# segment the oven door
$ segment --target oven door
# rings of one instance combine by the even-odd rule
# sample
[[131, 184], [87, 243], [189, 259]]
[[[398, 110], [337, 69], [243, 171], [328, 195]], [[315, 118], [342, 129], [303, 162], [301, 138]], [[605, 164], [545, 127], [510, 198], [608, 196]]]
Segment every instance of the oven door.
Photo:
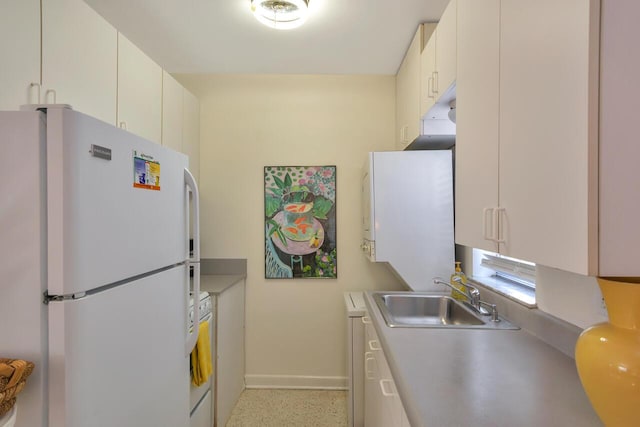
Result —
[[210, 427], [213, 425], [211, 419], [212, 409], [212, 393], [208, 389], [201, 401], [195, 407], [191, 414], [190, 421], [190, 427]]
[[[190, 405], [191, 417], [193, 418], [196, 409], [200, 410], [200, 407], [207, 393], [210, 392], [211, 388], [213, 373], [208, 381], [201, 385], [197, 387], [193, 385], [193, 383], [190, 384]], [[213, 316], [214, 315], [210, 314], [203, 319], [209, 322], [209, 333], [210, 341], [212, 346], [214, 345], [212, 332], [214, 325], [212, 324]], [[209, 404], [209, 418], [210, 420], [211, 408]], [[209, 401], [211, 401], [211, 396], [209, 396]]]

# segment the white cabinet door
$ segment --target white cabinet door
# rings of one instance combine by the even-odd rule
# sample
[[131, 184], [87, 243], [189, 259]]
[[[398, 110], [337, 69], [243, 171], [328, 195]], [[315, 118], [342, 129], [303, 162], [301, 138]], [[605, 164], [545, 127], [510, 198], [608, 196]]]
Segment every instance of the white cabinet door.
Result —
[[245, 282], [243, 281], [230, 287], [218, 296], [217, 309], [218, 322], [217, 331], [217, 368], [215, 375], [217, 384], [216, 407], [216, 425], [221, 426], [225, 425], [241, 393], [244, 389], [245, 365], [245, 350], [244, 341], [245, 333], [244, 329], [245, 323]]
[[402, 149], [419, 135], [421, 126], [420, 105], [421, 77], [420, 70], [420, 56], [422, 48], [422, 40], [423, 28], [420, 24], [406, 53], [403, 61], [396, 77], [396, 120], [398, 128], [398, 149]]
[[37, 103], [35, 86], [33, 96], [30, 96], [30, 83], [40, 83], [40, 0], [23, 0], [21, 1], [3, 1], [0, 16], [0, 56], [2, 60], [2, 66], [0, 66], [0, 110], [18, 110], [21, 105], [29, 103]]
[[435, 48], [436, 64], [435, 82], [436, 99], [448, 90], [456, 80], [456, 31], [457, 25], [456, 20], [457, 0], [451, 0], [444, 12], [438, 24], [436, 31], [437, 35]]
[[406, 415], [399, 396], [378, 337], [372, 324], [368, 322], [365, 326], [365, 341], [364, 345], [365, 351], [365, 405], [364, 409], [365, 415], [365, 426], [384, 427], [398, 427], [402, 425], [403, 419]]
[[[436, 45], [437, 31], [434, 31], [426, 43], [421, 55], [421, 89], [420, 116], [423, 117], [435, 103], [436, 97], [434, 90], [434, 76], [436, 68]], [[435, 25], [433, 24], [424, 24], [427, 25]]]
[[186, 89], [183, 89], [183, 117], [182, 140], [182, 147], [183, 153], [189, 157], [189, 168], [198, 183], [200, 182], [199, 178], [200, 166], [200, 105], [198, 99]]
[[[524, 2], [515, 0], [489, 1], [459, 0], [459, 55], [456, 190], [456, 241], [461, 244], [500, 252], [506, 255], [581, 274], [596, 273], [597, 225], [597, 106], [598, 10], [597, 1], [570, 0], [559, 4], [551, 0]], [[542, 24], [535, 16], [550, 16]], [[503, 243], [486, 242], [486, 235]]]
[[[490, 232], [491, 218], [483, 216], [484, 209], [498, 207], [499, 115], [499, 70], [500, 0], [458, 0], [458, 16], [457, 79], [456, 83], [457, 99], [457, 114], [455, 186], [455, 239], [457, 244], [498, 252], [497, 243], [487, 240], [483, 231]], [[488, 217], [493, 212], [487, 211]]]
[[162, 82], [163, 76], [161, 67], [154, 62], [122, 34], [118, 34], [118, 110], [117, 118], [118, 126], [122, 127], [133, 133], [159, 144], [161, 143], [162, 121]]
[[55, 90], [55, 102], [69, 104], [76, 110], [92, 116], [111, 124], [116, 123], [117, 65], [117, 31], [105, 20], [85, 3], [80, 0], [42, 0], [42, 70], [43, 102], [54, 103], [53, 91], [46, 96], [47, 91]]
[[592, 25], [592, 20], [599, 12], [599, 2], [579, 0], [525, 2], [514, 0], [503, 0], [501, 5], [500, 68], [500, 206], [505, 209], [501, 219], [505, 243], [500, 246], [501, 253], [556, 268], [587, 275], [596, 273], [595, 242], [597, 230], [597, 121], [597, 59], [597, 25]]
[[163, 70], [162, 89], [162, 145], [183, 153], [183, 88], [170, 74]]
[[640, 157], [640, 146], [637, 142], [638, 129], [635, 117], [640, 108], [640, 86], [637, 82], [640, 71], [640, 57], [636, 48], [629, 49], [640, 37], [640, 28], [637, 24], [637, 18], [640, 14], [640, 1], [602, 1], [602, 20], [600, 86], [600, 198], [600, 241], [599, 274], [603, 276], [640, 276], [640, 267], [637, 244], [640, 240], [640, 228], [638, 224], [639, 199], [637, 190], [640, 186], [640, 175], [636, 169]]

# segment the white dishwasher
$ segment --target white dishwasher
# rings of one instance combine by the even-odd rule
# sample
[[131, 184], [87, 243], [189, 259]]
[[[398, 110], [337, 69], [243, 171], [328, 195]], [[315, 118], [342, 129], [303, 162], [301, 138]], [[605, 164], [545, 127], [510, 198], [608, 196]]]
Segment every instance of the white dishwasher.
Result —
[[347, 349], [348, 399], [348, 427], [364, 427], [364, 330], [363, 318], [366, 313], [366, 308], [364, 300], [363, 292], [345, 292], [344, 295], [347, 319]]

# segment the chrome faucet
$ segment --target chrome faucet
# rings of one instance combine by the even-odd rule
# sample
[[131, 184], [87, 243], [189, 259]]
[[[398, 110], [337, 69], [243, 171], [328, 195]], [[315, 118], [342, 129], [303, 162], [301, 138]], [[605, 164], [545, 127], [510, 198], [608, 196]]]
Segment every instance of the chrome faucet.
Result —
[[[491, 315], [491, 320], [495, 322], [499, 322], [498, 312], [495, 304], [491, 304], [480, 300], [480, 292], [476, 287], [468, 283], [462, 283], [460, 277], [456, 277], [452, 280], [465, 287], [466, 291], [461, 290], [457, 288], [450, 283], [445, 281], [440, 277], [433, 278], [433, 283], [447, 286], [458, 293], [464, 296], [467, 300], [462, 302], [474, 311], [484, 316]], [[483, 307], [488, 307], [490, 311], [485, 308]]]

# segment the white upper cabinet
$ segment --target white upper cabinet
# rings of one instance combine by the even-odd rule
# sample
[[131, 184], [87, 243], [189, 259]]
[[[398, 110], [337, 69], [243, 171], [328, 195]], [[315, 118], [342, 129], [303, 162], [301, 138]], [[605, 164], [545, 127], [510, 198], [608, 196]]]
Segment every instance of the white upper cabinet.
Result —
[[37, 87], [33, 87], [33, 92], [31, 92], [31, 83], [40, 84], [40, 0], [23, 0], [21, 1], [3, 1], [0, 16], [0, 55], [2, 62], [0, 69], [0, 110], [18, 110], [20, 105], [37, 102]]
[[500, 0], [458, 0], [458, 27], [456, 100], [457, 120], [456, 126], [455, 229], [456, 243], [495, 252], [499, 250], [497, 243], [485, 238], [490, 234], [493, 220], [491, 211], [484, 211], [499, 206], [498, 200], [499, 142], [499, 76]]
[[[595, 274], [597, 270], [597, 83], [599, 6], [597, 1], [569, 0], [561, 2], [541, 0], [535, 2], [482, 0], [458, 0], [460, 36], [457, 90], [458, 120], [456, 183], [456, 241], [461, 244], [495, 250], [506, 255], [581, 274]], [[469, 22], [474, 15], [482, 12], [487, 24]], [[495, 30], [496, 26], [500, 30], [497, 41]], [[498, 73], [498, 91], [494, 90]]]
[[436, 62], [436, 40], [437, 35], [436, 28], [436, 24], [424, 24], [424, 37], [426, 44], [422, 52], [420, 60], [421, 64], [420, 68], [421, 80], [420, 113], [420, 117], [424, 117], [425, 115], [435, 103], [436, 99], [435, 86], [434, 87], [436, 70], [435, 66]]
[[453, 86], [456, 80], [457, 24], [457, 0], [451, 0], [432, 34], [425, 34], [426, 43], [421, 56], [421, 93], [420, 116], [424, 117], [438, 100], [445, 100], [446, 104], [454, 97], [450, 96], [443, 97]]
[[93, 116], [108, 123], [116, 124], [117, 52], [117, 31], [97, 13], [81, 0], [42, 0], [42, 103], [62, 103], [69, 104], [76, 110]]
[[636, 116], [640, 108], [640, 86], [637, 81], [640, 74], [640, 54], [634, 45], [640, 38], [640, 29], [637, 19], [640, 14], [640, 1], [602, 1], [602, 24], [600, 70], [600, 119], [599, 164], [600, 180], [599, 212], [600, 218], [599, 276], [640, 277], [640, 271], [640, 227], [637, 222], [640, 209], [640, 175], [638, 171], [638, 161], [640, 154]]
[[182, 145], [183, 153], [189, 156], [189, 169], [199, 183], [200, 159], [200, 105], [198, 99], [187, 90], [183, 89], [183, 122]]
[[457, 0], [451, 0], [444, 12], [436, 28], [436, 36], [435, 40], [436, 58], [434, 89], [437, 98], [443, 95], [452, 85], [456, 79], [456, 50], [457, 12]]
[[599, 5], [597, 1], [573, 0], [538, 0], [534, 2], [503, 0], [501, 8], [500, 70], [500, 206], [504, 208], [503, 229], [505, 243], [501, 247], [502, 253], [545, 265], [583, 274], [594, 274], [597, 270], [597, 125], [598, 25]]
[[406, 53], [402, 63], [396, 76], [396, 121], [398, 129], [397, 136], [397, 149], [402, 150], [420, 134], [421, 126], [420, 103], [420, 88], [421, 84], [420, 63], [420, 58], [422, 47], [423, 26], [420, 24]]
[[73, 109], [126, 129], [145, 138], [189, 155], [191, 169], [197, 179], [199, 172], [199, 101], [171, 76], [114, 28], [82, 0], [24, 0], [20, 1], [4, 1], [0, 15], [0, 51], [3, 61], [0, 71], [0, 110], [18, 110], [23, 104], [48, 103], [70, 104]]
[[163, 70], [162, 95], [162, 145], [173, 149], [177, 151], [183, 152], [183, 87], [168, 73]]
[[118, 81], [117, 92], [118, 96], [117, 119], [118, 126], [149, 140], [160, 144], [162, 139], [162, 91], [163, 69], [153, 61], [122, 34], [118, 34]]
[[163, 125], [162, 144], [166, 146], [189, 156], [189, 170], [199, 182], [199, 150], [200, 128], [199, 116], [200, 112], [198, 99], [186, 89], [169, 74], [165, 71], [163, 75]]

